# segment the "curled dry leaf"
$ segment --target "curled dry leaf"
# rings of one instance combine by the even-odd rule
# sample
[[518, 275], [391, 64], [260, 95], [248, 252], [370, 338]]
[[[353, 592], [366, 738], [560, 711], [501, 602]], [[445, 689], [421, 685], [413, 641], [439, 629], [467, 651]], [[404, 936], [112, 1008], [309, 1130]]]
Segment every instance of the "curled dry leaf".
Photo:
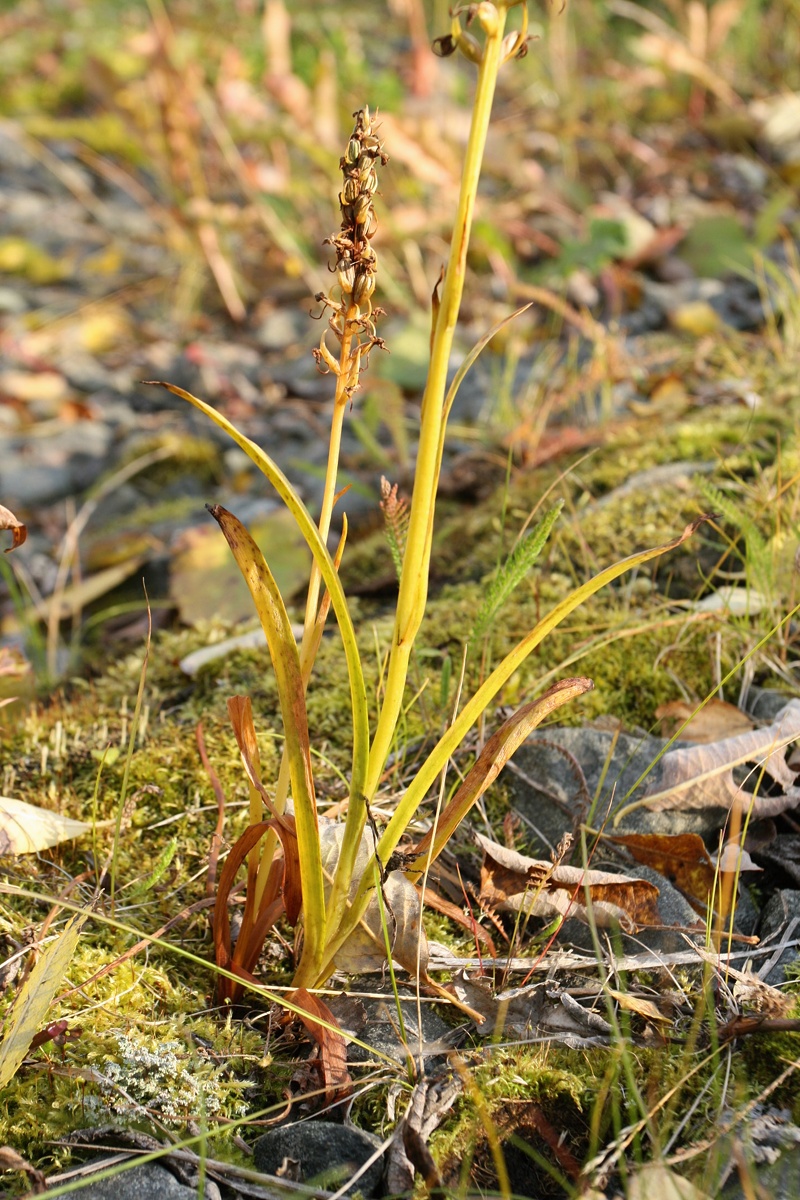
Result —
[[0, 1151], [0, 1171], [18, 1171], [27, 1174], [33, 1186], [33, 1193], [36, 1194], [45, 1191], [47, 1186], [46, 1180], [43, 1174], [9, 1146], [1, 1146]]
[[697, 1189], [689, 1180], [673, 1171], [665, 1165], [656, 1162], [642, 1166], [628, 1181], [628, 1200], [683, 1200], [710, 1200], [708, 1194]]
[[[318, 1045], [321, 1082], [325, 1092], [325, 1100], [328, 1105], [347, 1096], [352, 1092], [352, 1080], [347, 1068], [346, 1040], [343, 1034], [327, 1027], [337, 1024], [332, 1012], [319, 997], [311, 994], [303, 987], [292, 992], [291, 1000], [300, 1010], [300, 1018], [308, 1032]], [[320, 1018], [328, 1024], [323, 1025], [313, 1018]]]
[[548, 920], [558, 916], [575, 916], [586, 921], [587, 891], [596, 923], [602, 927], [617, 923], [630, 930], [645, 926], [662, 924], [657, 902], [659, 893], [656, 886], [647, 881], [607, 872], [563, 865], [554, 866], [548, 860], [534, 860], [477, 834], [477, 839], [484, 852], [481, 874], [480, 898], [486, 904], [502, 911], [520, 912]]
[[[800, 738], [800, 701], [792, 700], [778, 713], [771, 725], [721, 740], [713, 744], [670, 750], [661, 759], [662, 770], [657, 791], [649, 792], [641, 799], [620, 809], [613, 818], [615, 826], [628, 813], [641, 806], [657, 812], [672, 809], [739, 808], [755, 819], [770, 817], [796, 807], [800, 801], [800, 788], [795, 786], [795, 777], [786, 764], [784, 753], [786, 745]], [[784, 789], [783, 794], [769, 795], [744, 790], [734, 779], [733, 768], [748, 763], [757, 764], [751, 778], [755, 787], [763, 774]]]
[[21, 546], [25, 541], [27, 537], [27, 526], [15, 516], [9, 509], [0, 504], [0, 529], [7, 529], [11, 530], [12, 536], [12, 545], [6, 548], [6, 553]]
[[621, 992], [609, 989], [607, 994], [612, 998], [624, 1009], [650, 1022], [672, 1024], [672, 1017], [661, 1010], [655, 1002], [646, 998], [638, 996], [628, 992]]
[[[374, 891], [360, 924], [337, 953], [336, 966], [347, 973], [356, 974], [383, 968], [386, 962], [386, 945], [381, 914], [381, 898], [388, 927], [393, 960], [416, 975], [418, 969], [423, 976], [427, 971], [428, 947], [420, 915], [421, 910], [419, 892], [401, 870], [389, 871], [382, 883], [380, 896]], [[337, 864], [345, 826], [320, 819], [320, 844], [327, 891]], [[365, 871], [373, 872], [375, 839], [368, 827], [363, 833], [354, 868], [351, 895], [355, 894]]]

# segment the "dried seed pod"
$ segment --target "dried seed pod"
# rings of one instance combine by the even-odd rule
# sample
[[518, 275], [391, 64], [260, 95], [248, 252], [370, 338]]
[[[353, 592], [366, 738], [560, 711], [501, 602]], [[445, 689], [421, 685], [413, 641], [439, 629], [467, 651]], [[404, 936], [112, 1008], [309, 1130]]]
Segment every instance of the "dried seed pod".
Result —
[[343, 204], [353, 204], [358, 197], [361, 190], [359, 178], [349, 177], [345, 179], [343, 190], [341, 194]]
[[360, 194], [352, 205], [352, 212], [353, 220], [356, 225], [366, 225], [372, 213], [372, 203], [369, 195]]
[[483, 56], [483, 52], [480, 44], [474, 36], [463, 30], [459, 33], [457, 45], [460, 51], [467, 59], [476, 64], [480, 65]]
[[378, 191], [378, 177], [375, 173], [373, 167], [359, 175], [359, 181], [361, 185], [361, 190], [367, 196], [371, 196]]
[[360, 273], [357, 277], [353, 289], [353, 299], [355, 303], [360, 305], [371, 296], [374, 291], [376, 282], [374, 274]]
[[349, 269], [337, 271], [337, 280], [344, 294], [349, 295], [353, 292], [356, 277], [354, 268], [350, 267]]
[[432, 48], [435, 55], [443, 58], [448, 57], [455, 53], [457, 49], [457, 44], [455, 38], [450, 34], [434, 39]]

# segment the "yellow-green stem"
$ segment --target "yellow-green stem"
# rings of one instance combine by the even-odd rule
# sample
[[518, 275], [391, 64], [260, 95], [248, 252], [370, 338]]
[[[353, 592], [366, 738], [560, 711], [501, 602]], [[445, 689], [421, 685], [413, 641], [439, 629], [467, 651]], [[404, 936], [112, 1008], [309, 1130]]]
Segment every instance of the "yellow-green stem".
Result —
[[439, 449], [442, 430], [448, 367], [464, 283], [467, 252], [478, 184], [498, 72], [501, 62], [506, 10], [500, 7], [494, 27], [487, 28], [482, 58], [479, 68], [470, 135], [466, 151], [456, 223], [431, 350], [431, 362], [422, 404], [420, 437], [410, 515], [384, 699], [371, 748], [365, 792], [368, 800], [374, 798], [393, 739], [403, 699], [411, 650], [424, 613], [427, 596], [434, 512], [440, 462]]
[[[329, 441], [329, 448], [322, 502], [318, 526], [322, 540], [326, 542], [329, 535], [337, 480], [343, 422], [348, 399], [347, 386], [350, 374], [350, 356], [353, 338], [351, 322], [356, 312], [351, 306], [347, 313], [340, 356], [340, 373], [337, 377]], [[309, 667], [309, 658], [314, 644], [313, 633], [319, 605], [321, 573], [315, 560], [312, 565], [307, 596], [304, 620], [304, 629], [299, 652], [303, 677], [307, 678]], [[289, 768], [286, 749], [284, 745], [275, 790], [274, 803], [278, 812], [283, 814], [288, 793], [289, 779]]]

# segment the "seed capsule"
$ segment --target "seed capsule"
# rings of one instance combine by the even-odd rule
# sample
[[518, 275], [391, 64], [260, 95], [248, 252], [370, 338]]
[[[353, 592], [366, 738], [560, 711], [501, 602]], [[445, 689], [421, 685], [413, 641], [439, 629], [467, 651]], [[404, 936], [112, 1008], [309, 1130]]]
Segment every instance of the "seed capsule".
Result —
[[360, 182], [358, 178], [349, 177], [345, 180], [343, 190], [341, 196], [343, 204], [353, 204], [361, 192]]
[[374, 291], [376, 282], [374, 274], [368, 274], [364, 273], [358, 275], [353, 288], [353, 299], [356, 304], [360, 305], [371, 296]]
[[351, 264], [340, 266], [337, 272], [337, 278], [342, 291], [349, 296], [353, 291], [356, 276], [355, 267]]
[[355, 164], [358, 160], [361, 153], [361, 148], [360, 141], [356, 138], [351, 138], [348, 144], [345, 159], [348, 164]]
[[352, 205], [352, 214], [353, 220], [356, 225], [365, 225], [369, 219], [372, 209], [371, 196], [360, 194]]

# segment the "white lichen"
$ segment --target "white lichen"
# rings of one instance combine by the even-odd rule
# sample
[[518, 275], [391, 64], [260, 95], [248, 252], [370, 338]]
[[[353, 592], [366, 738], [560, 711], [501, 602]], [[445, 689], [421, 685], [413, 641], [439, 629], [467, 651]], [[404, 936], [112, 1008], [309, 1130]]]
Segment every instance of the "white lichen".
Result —
[[189, 1120], [206, 1120], [220, 1116], [239, 1117], [246, 1115], [247, 1107], [239, 1098], [245, 1083], [227, 1077], [225, 1070], [206, 1059], [189, 1053], [185, 1044], [174, 1040], [151, 1045], [119, 1032], [115, 1037], [119, 1053], [107, 1058], [102, 1074], [105, 1080], [101, 1085], [104, 1102], [112, 1113], [125, 1118], [151, 1116], [170, 1124], [182, 1124]]

